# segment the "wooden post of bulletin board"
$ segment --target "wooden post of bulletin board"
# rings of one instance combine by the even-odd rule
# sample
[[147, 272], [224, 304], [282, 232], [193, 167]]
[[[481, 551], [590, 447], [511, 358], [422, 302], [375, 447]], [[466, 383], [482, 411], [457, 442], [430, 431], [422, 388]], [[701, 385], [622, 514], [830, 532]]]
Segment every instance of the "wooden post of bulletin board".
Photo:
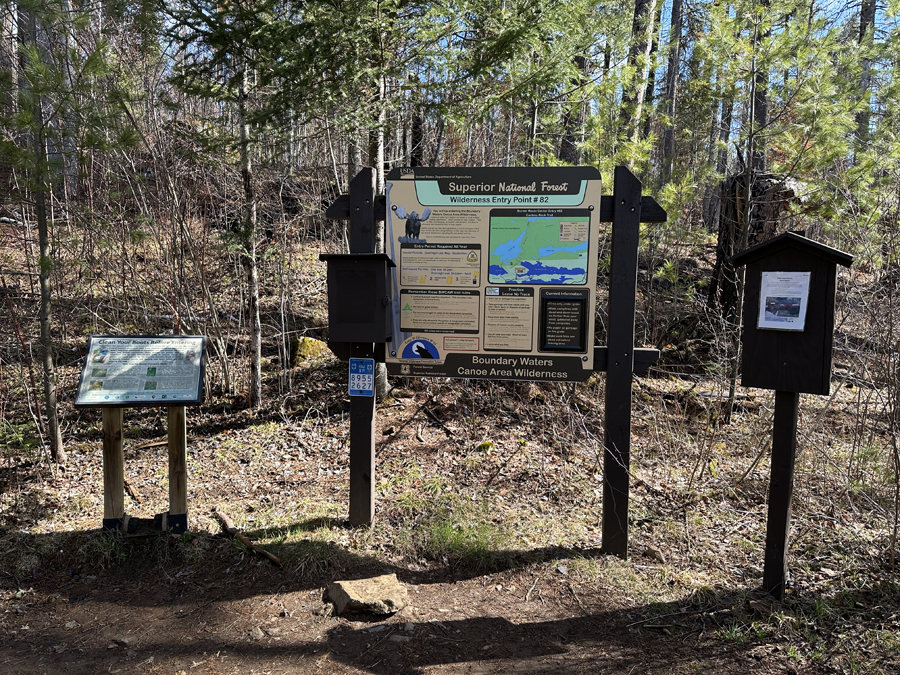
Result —
[[771, 469], [763, 579], [763, 589], [778, 600], [783, 597], [788, 581], [788, 554], [800, 394], [830, 395], [837, 265], [848, 266], [854, 261], [851, 255], [807, 238], [798, 233], [788, 232], [741, 252], [731, 259], [736, 267], [746, 265], [742, 343], [742, 386], [775, 390]]

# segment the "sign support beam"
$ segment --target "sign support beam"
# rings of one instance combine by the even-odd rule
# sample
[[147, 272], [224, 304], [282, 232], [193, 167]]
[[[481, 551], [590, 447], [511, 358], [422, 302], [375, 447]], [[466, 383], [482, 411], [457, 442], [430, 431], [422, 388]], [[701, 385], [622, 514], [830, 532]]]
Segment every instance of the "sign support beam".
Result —
[[167, 525], [163, 529], [170, 529], [175, 534], [182, 534], [188, 530], [187, 469], [186, 455], [187, 445], [186, 420], [186, 411], [184, 406], [168, 406], [167, 409], [169, 481], [169, 509], [167, 515]]
[[102, 412], [102, 443], [104, 498], [104, 513], [102, 527], [104, 531], [110, 531], [123, 529], [125, 515], [124, 498], [124, 461], [123, 438], [123, 412], [122, 408], [103, 407]]
[[627, 557], [632, 380], [634, 365], [634, 329], [637, 277], [637, 259], [641, 213], [641, 183], [625, 166], [616, 166], [614, 177], [612, 239], [611, 248], [611, 278], [609, 294], [609, 330], [607, 352], [607, 376], [605, 398], [605, 431], [602, 536], [602, 548], [605, 553]]
[[[371, 524], [374, 517], [375, 420], [375, 396], [350, 396], [350, 475], [349, 522], [352, 527]], [[375, 175], [373, 167], [366, 167], [359, 172], [350, 183], [349, 190], [350, 207], [349, 212], [349, 236], [350, 254], [369, 254], [375, 252]], [[351, 342], [350, 347], [350, 358], [375, 358], [375, 344]]]
[[796, 437], [799, 409], [799, 392], [775, 391], [772, 451], [763, 582], [764, 590], [778, 600], [782, 599], [786, 584], [787, 554], [789, 543], [792, 499], [796, 450]]

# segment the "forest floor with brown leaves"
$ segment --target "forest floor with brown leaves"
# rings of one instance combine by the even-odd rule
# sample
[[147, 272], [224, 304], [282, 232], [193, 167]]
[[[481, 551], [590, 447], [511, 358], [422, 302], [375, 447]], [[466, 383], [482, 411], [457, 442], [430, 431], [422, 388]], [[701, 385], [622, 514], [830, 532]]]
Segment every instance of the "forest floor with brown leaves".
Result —
[[[602, 555], [601, 502], [602, 376], [578, 386], [403, 380], [377, 408], [377, 520], [371, 528], [348, 528], [348, 432], [345, 365], [323, 356], [291, 371], [305, 401], [296, 408], [253, 412], [225, 399], [188, 410], [189, 534], [108, 536], [98, 531], [103, 512], [100, 412], [71, 412], [66, 431], [69, 464], [57, 469], [31, 447], [8, 445], [0, 475], [0, 673], [29, 673], [892, 673], [900, 671], [900, 589], [889, 557], [893, 493], [887, 469], [849, 445], [863, 389], [844, 385], [829, 405], [819, 397], [803, 397], [790, 559], [791, 584], [781, 604], [761, 594], [768, 477], [766, 438], [771, 429], [771, 393], [751, 390], [729, 425], [715, 425], [721, 393], [660, 376], [636, 378], [629, 558]], [[125, 414], [126, 509], [130, 515], [148, 517], [168, 509], [165, 413], [156, 409], [132, 409]], [[391, 617], [332, 615], [323, 590], [329, 582], [395, 573], [410, 591], [410, 605]], [[282, 559], [282, 569], [223, 534], [214, 507], [226, 512], [253, 541]]]
[[[129, 289], [125, 280], [76, 265], [57, 267], [60, 289], [58, 367], [67, 465], [52, 465], [34, 430], [34, 388], [13, 329], [5, 334], [0, 387], [0, 674], [49, 673], [612, 673], [860, 673], [883, 675], [900, 672], [900, 588], [891, 553], [897, 510], [897, 470], [892, 462], [885, 392], [851, 374], [851, 358], [836, 350], [833, 397], [802, 396], [787, 593], [780, 604], [761, 594], [773, 393], [743, 389], [730, 423], [723, 423], [724, 371], [708, 361], [706, 336], [693, 334], [703, 310], [659, 294], [641, 299], [647, 313], [682, 337], [664, 344], [661, 363], [634, 381], [628, 559], [603, 554], [601, 536], [604, 375], [578, 385], [400, 379], [377, 410], [376, 522], [369, 528], [348, 527], [348, 367], [327, 354], [283, 369], [275, 345], [265, 343], [266, 408], [251, 412], [242, 399], [209, 392], [202, 406], [187, 409], [189, 534], [108, 536], [100, 532], [103, 510], [100, 411], [72, 408], [71, 398], [84, 354], [84, 336], [121, 326], [125, 332], [163, 332], [165, 312], [149, 313], [155, 326], [131, 325], [138, 313], [126, 298], [101, 302]], [[126, 513], [148, 519], [168, 509], [166, 414], [162, 409], [128, 409], [124, 416]], [[262, 278], [291, 280], [293, 321], [322, 337], [325, 301], [318, 243], [305, 240]], [[409, 589], [410, 605], [391, 617], [333, 615], [324, 592], [329, 582], [394, 573]], [[239, 266], [224, 255], [206, 260], [206, 278], [228, 322], [240, 313]], [[11, 317], [30, 342], [36, 334], [37, 294], [22, 282]], [[245, 534], [284, 563], [280, 568], [223, 532], [214, 508], [225, 512]], [[239, 353], [209, 356], [208, 387], [221, 389], [223, 360], [240, 370]], [[278, 288], [272, 281], [265, 295], [265, 325], [280, 325]], [[3, 260], [10, 269], [29, 268], [19, 249], [8, 249]], [[239, 323], [232, 324], [227, 349], [244, 350]], [[151, 266], [166, 248], [126, 257]], [[708, 259], [695, 269], [698, 283], [708, 271]], [[651, 283], [649, 266], [640, 272], [641, 284]]]

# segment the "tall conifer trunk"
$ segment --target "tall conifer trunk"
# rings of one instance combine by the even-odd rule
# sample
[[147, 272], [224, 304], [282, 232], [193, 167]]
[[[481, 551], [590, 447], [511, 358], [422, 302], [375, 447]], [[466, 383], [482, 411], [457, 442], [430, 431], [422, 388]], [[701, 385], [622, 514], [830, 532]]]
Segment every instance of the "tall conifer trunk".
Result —
[[667, 118], [663, 141], [663, 184], [668, 183], [674, 168], [675, 126], [676, 103], [680, 64], [680, 44], [682, 28], [682, 0], [673, 0], [670, 29], [668, 62], [666, 74], [666, 114]]
[[[767, 29], [760, 31], [758, 25], [754, 30], [754, 75], [752, 101], [751, 120], [748, 137], [748, 156], [749, 160], [747, 189], [748, 193], [748, 201], [746, 207], [749, 213], [749, 196], [754, 178], [751, 175], [751, 171], [757, 174], [766, 172], [767, 166], [767, 143], [762, 133], [768, 124], [768, 103], [769, 75], [765, 63], [760, 63], [763, 59], [758, 58], [757, 53], [761, 47], [771, 36], [771, 31]], [[768, 8], [771, 0], [761, 0], [761, 5]], [[750, 228], [749, 218], [745, 223], [745, 228]]]
[[658, 50], [659, 33], [663, 6], [663, 0], [657, 0], [656, 12], [653, 25], [650, 31], [652, 36], [651, 43], [647, 58], [648, 66], [643, 107], [649, 111], [644, 116], [644, 122], [642, 132], [642, 138], [649, 138], [653, 122], [655, 117], [653, 108], [655, 100], [656, 78], [656, 61]]
[[856, 113], [857, 141], [858, 146], [863, 145], [868, 138], [871, 112], [868, 98], [871, 79], [872, 60], [867, 48], [871, 47], [874, 39], [874, 26], [876, 10], [876, 0], [862, 0], [860, 11], [860, 19], [858, 44], [866, 49], [862, 62], [862, 69], [859, 86], [860, 92], [860, 110]]
[[559, 160], [575, 165], [579, 164], [581, 160], [581, 153], [580, 144], [583, 140], [585, 120], [585, 106], [583, 89], [586, 83], [588, 64], [588, 58], [584, 55], [579, 55], [574, 58], [576, 72], [569, 82], [575, 91], [575, 95], [567, 104], [564, 109], [562, 125], [564, 132], [557, 155]]
[[635, 0], [631, 44], [628, 57], [628, 65], [630, 72], [630, 82], [626, 83], [623, 89], [621, 113], [621, 135], [625, 140], [637, 141], [641, 130], [642, 110], [646, 88], [649, 60], [654, 27], [655, 9], [657, 0]]
[[[376, 135], [374, 148], [375, 152], [376, 174], [376, 194], [383, 194], [385, 187], [385, 154], [386, 88], [385, 75], [379, 76], [377, 108], [378, 112]], [[390, 389], [386, 364], [377, 362], [375, 372], [375, 390], [379, 399], [386, 397]], [[385, 253], [385, 235], [386, 225], [384, 220], [376, 220], [374, 236], [375, 253]]]

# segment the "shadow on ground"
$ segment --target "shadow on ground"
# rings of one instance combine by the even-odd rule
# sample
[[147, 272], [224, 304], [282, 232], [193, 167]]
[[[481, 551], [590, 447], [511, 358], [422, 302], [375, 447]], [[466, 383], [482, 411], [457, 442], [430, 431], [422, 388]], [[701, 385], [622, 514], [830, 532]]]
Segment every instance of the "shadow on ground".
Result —
[[[733, 591], [699, 598], [695, 595], [664, 603], [627, 603], [627, 599], [605, 597], [594, 589], [578, 589], [541, 563], [562, 559], [598, 558], [602, 551], [555, 548], [501, 552], [508, 564], [496, 571], [507, 584], [509, 579], [536, 579], [564, 590], [563, 594], [530, 600], [523, 589], [503, 600], [484, 583], [484, 571], [445, 567], [416, 571], [349, 552], [331, 543], [301, 541], [282, 546], [277, 552], [287, 563], [284, 570], [242, 551], [228, 537], [110, 537], [92, 531], [33, 536], [20, 532], [18, 546], [42, 556], [42, 566], [5, 572], [0, 584], [7, 606], [0, 633], [0, 671], [7, 673], [64, 672], [174, 672], [207, 666], [193, 672], [238, 673], [263, 672], [274, 664], [287, 673], [494, 673], [670, 673], [793, 672], [784, 662], [766, 664], [751, 652], [766, 646], [766, 639], [722, 640], [721, 631], [733, 621], [731, 609], [744, 603], [745, 592]], [[373, 621], [372, 617], [332, 618], [316, 614], [323, 607], [322, 588], [336, 578], [357, 578], [393, 572], [411, 589], [412, 607], [395, 617]], [[293, 524], [294, 531], [312, 530], [335, 522], [316, 519]], [[123, 631], [138, 636], [135, 643], [118, 647], [114, 636]]]

